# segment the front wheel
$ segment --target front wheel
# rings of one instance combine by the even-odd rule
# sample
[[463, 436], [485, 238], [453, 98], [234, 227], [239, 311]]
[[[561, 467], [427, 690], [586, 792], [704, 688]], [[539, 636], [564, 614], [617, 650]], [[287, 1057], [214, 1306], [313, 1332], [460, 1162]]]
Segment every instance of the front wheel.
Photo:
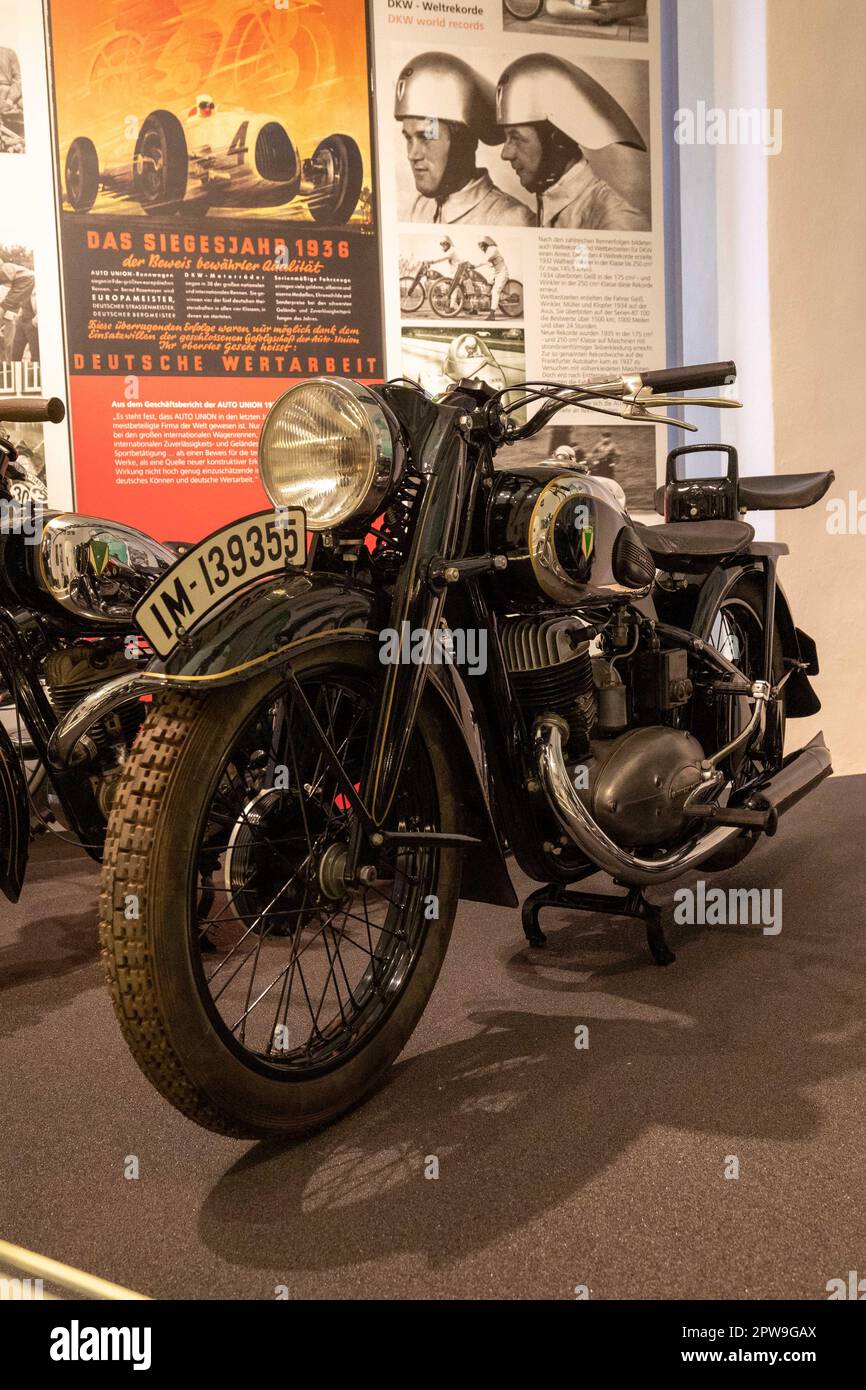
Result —
[[423, 304], [425, 295], [424, 290], [417, 277], [400, 277], [400, 302], [401, 312], [405, 314], [417, 312]]
[[464, 295], [461, 286], [444, 277], [435, 282], [429, 289], [429, 300], [432, 308], [438, 316], [450, 318], [456, 316], [464, 307]]
[[358, 145], [351, 137], [341, 134], [334, 134], [321, 141], [315, 150], [309, 165], [315, 187], [308, 204], [311, 215], [317, 223], [343, 224], [348, 223], [359, 201], [363, 183], [363, 159]]
[[[357, 882], [349, 884], [343, 876], [354, 814], [283, 677], [271, 671], [246, 685], [215, 692], [203, 699], [171, 693], [154, 708], [139, 733], [118, 788], [108, 830], [101, 894], [101, 944], [116, 1013], [133, 1056], [152, 1084], [184, 1114], [206, 1128], [243, 1137], [304, 1135], [334, 1120], [371, 1090], [403, 1048], [427, 1004], [445, 954], [458, 899], [460, 866], [458, 852], [415, 845], [366, 850]], [[376, 655], [351, 640], [308, 652], [294, 667], [298, 681], [354, 786], [361, 784], [376, 692]], [[421, 710], [387, 828], [418, 831], [454, 828], [460, 820], [445, 734], [434, 712]]]
[[504, 0], [505, 8], [508, 14], [514, 18], [526, 21], [534, 19], [542, 12], [544, 5], [544, 0]]

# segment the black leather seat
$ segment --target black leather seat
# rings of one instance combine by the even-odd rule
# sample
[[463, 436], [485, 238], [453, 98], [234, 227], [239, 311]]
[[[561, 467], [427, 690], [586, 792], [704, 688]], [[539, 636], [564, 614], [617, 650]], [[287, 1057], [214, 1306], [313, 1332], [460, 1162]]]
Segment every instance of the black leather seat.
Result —
[[835, 478], [833, 471], [799, 474], [778, 474], [740, 478], [738, 488], [739, 505], [750, 510], [773, 510], [805, 508], [814, 504], [824, 496]]
[[[738, 495], [739, 505], [747, 510], [769, 510], [800, 509], [813, 505], [824, 496], [835, 478], [833, 471], [802, 474], [777, 474], [739, 478]], [[664, 515], [665, 497], [665, 487], [661, 486], [654, 491], [654, 508], [660, 515]]]
[[634, 528], [652, 556], [657, 569], [672, 571], [687, 571], [707, 569], [724, 557], [737, 554], [749, 546], [754, 537], [754, 528], [745, 522], [718, 520], [689, 522], [673, 522], [650, 526], [635, 522]]

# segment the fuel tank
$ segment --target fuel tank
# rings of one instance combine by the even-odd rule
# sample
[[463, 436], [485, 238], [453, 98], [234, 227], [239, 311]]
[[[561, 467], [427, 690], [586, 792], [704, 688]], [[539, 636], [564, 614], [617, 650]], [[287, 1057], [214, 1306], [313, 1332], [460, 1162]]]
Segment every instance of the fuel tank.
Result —
[[581, 472], [564, 470], [560, 463], [530, 465], [517, 470], [496, 469], [486, 516], [486, 547], [493, 554], [505, 554], [510, 564], [497, 579], [497, 587], [521, 604], [588, 606], [647, 595], [656, 573], [652, 558], [637, 535], [628, 516], [604, 481]]

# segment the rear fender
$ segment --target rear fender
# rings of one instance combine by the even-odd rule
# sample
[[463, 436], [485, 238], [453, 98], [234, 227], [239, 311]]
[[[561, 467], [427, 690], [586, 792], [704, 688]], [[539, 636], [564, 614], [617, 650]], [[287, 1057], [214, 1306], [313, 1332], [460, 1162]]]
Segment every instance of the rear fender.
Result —
[[[776, 590], [775, 621], [785, 658], [806, 663], [806, 670], [797, 670], [788, 680], [785, 689], [785, 713], [787, 718], [807, 717], [820, 712], [821, 703], [808, 678], [808, 674], [818, 674], [817, 650], [814, 641], [796, 627], [786, 595], [777, 578]], [[691, 630], [705, 641], [709, 639], [718, 605], [742, 577], [751, 573], [762, 579], [761, 567], [752, 565], [718, 567], [709, 574], [700, 589]]]
[[5, 728], [0, 724], [0, 889], [11, 902], [18, 902], [23, 884], [29, 852], [30, 823], [27, 785], [19, 756]]
[[[169, 688], [195, 694], [246, 681], [268, 670], [290, 664], [294, 655], [331, 639], [359, 641], [377, 647], [381, 629], [387, 623], [388, 607], [373, 590], [345, 583], [336, 576], [318, 572], [278, 580], [265, 578], [228, 602], [163, 661], [152, 662], [143, 678], [152, 688]], [[460, 784], [465, 823], [449, 829], [477, 836], [483, 843], [465, 852], [462, 896], [508, 907], [518, 905], [488, 801], [483, 753], [472, 716], [471, 698], [456, 666], [430, 667], [425, 695], [445, 724], [453, 753], [452, 768]]]

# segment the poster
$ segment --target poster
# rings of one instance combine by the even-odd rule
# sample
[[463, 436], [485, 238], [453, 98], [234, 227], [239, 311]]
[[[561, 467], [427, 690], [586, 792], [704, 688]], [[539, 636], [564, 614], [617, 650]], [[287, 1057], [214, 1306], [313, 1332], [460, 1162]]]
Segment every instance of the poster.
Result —
[[265, 410], [292, 382], [319, 375], [382, 379], [384, 367], [365, 0], [143, 0], [49, 0], [61, 257], [77, 507], [129, 522], [165, 540], [192, 540], [266, 503], [258, 481], [256, 445]]
[[[49, 112], [42, 15], [40, 9], [14, 0], [0, 0], [0, 265], [0, 422], [4, 397], [55, 395], [66, 399], [56, 244], [54, 230]], [[10, 477], [11, 492], [17, 500], [63, 508], [71, 504], [67, 425], [9, 424], [3, 428], [17, 449], [16, 477]]]
[[[461, 371], [507, 387], [527, 377], [575, 384], [665, 365], [663, 200], [659, 30], [656, 0], [542, 0], [383, 0], [375, 6], [375, 50], [388, 357], [390, 373], [403, 373], [431, 391], [442, 390]], [[541, 461], [557, 450], [622, 483], [632, 512], [649, 514], [664, 447], [663, 432], [570, 408], [521, 451], [521, 461]]]

